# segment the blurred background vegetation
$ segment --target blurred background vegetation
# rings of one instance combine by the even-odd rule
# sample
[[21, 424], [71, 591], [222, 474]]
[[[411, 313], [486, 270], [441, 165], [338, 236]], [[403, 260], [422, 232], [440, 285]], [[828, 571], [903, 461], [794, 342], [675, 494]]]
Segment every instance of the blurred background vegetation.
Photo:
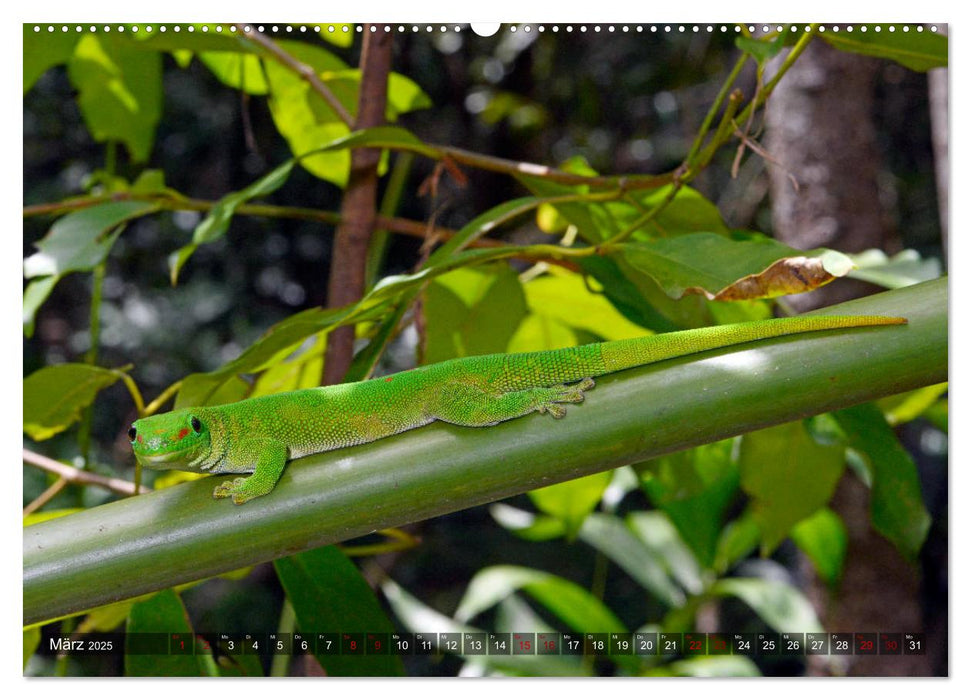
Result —
[[[402, 32], [394, 38], [393, 70], [414, 80], [428, 96], [430, 107], [401, 115], [399, 122], [422, 139], [516, 160], [554, 165], [579, 156], [600, 173], [662, 173], [678, 167], [739, 53], [733, 33], [608, 31], [508, 32], [482, 38], [469, 31]], [[98, 363], [106, 368], [132, 364], [143, 394], [151, 398], [180, 377], [221, 366], [255, 341], [268, 327], [302, 309], [325, 305], [333, 227], [292, 219], [236, 216], [228, 236], [197, 250], [174, 288], [169, 284], [168, 254], [185, 244], [204, 214], [181, 211], [140, 218], [132, 223], [113, 247], [104, 276]], [[437, 611], [453, 611], [475, 573], [494, 564], [522, 565], [553, 573], [586, 586], [597, 580], [605, 603], [629, 629], [664, 614], [664, 606], [594, 548], [579, 542], [544, 548], [497, 526], [489, 507], [479, 507], [415, 525], [420, 547], [379, 556], [375, 562], [406, 590]], [[267, 101], [230, 89], [197, 59], [185, 67], [164, 55], [162, 112], [148, 164], [165, 172], [166, 185], [190, 197], [213, 200], [244, 187], [293, 155], [274, 123]], [[881, 59], [875, 75], [871, 118], [879, 149], [879, 202], [896, 237], [891, 250], [916, 249], [923, 258], [943, 258], [931, 135], [927, 75]], [[47, 70], [24, 96], [24, 206], [54, 202], [83, 193], [111, 174], [134, 181], [143, 168], [121, 146], [96, 143], [84, 123], [65, 67]], [[433, 175], [434, 162], [412, 158], [397, 215], [456, 229], [490, 207], [525, 193], [511, 177], [466, 169], [467, 185], [443, 177], [434, 196], [421, 186]], [[182, 594], [197, 630], [237, 632], [277, 628], [283, 593], [271, 566], [259, 566], [245, 585], [216, 578]], [[37, 315], [35, 332], [24, 340], [24, 376], [47, 365], [82, 360], [89, 347], [91, 275], [74, 273], [63, 278]], [[717, 205], [729, 227], [773, 233], [772, 203], [765, 158], [748, 157], [733, 177], [734, 148], [723, 148], [692, 185]], [[940, 478], [945, 453], [921, 451], [921, 431], [915, 427], [908, 444], [916, 452], [933, 521], [920, 598], [926, 621], [946, 618], [944, 565], [946, 482]], [[91, 461], [131, 475], [132, 458], [124, 432], [135, 415], [128, 392], [119, 384], [100, 395], [91, 425]], [[274, 204], [338, 211], [343, 191], [297, 167], [286, 185], [263, 200]], [[733, 571], [788, 581], [807, 590], [807, 567], [789, 540], [768, 559], [746, 558]], [[409, 272], [420, 258], [421, 238], [392, 235], [380, 275]], [[408, 658], [411, 673], [453, 675], [462, 667], [460, 658]], [[95, 489], [67, 489], [49, 505], [56, 507], [90, 506], [109, 497]], [[725, 628], [740, 631], [766, 629], [733, 601], [720, 611]], [[770, 674], [806, 674], [806, 657], [759, 659], [760, 671]], [[76, 434], [68, 431], [43, 444], [44, 454], [69, 461], [77, 457]], [[406, 335], [383, 360], [388, 371], [412, 366], [416, 348]], [[50, 216], [24, 217], [24, 257], [52, 224]], [[42, 472], [24, 467], [24, 504], [30, 503], [50, 484]], [[503, 233], [512, 242], [547, 241], [531, 219]], [[360, 38], [345, 46], [325, 45], [350, 65], [358, 65]], [[624, 511], [650, 510], [648, 496], [635, 490], [624, 500]], [[748, 95], [755, 91], [755, 64], [748, 64], [736, 83]], [[92, 659], [87, 673], [115, 673]], [[525, 508], [531, 501], [522, 495], [507, 504]]]

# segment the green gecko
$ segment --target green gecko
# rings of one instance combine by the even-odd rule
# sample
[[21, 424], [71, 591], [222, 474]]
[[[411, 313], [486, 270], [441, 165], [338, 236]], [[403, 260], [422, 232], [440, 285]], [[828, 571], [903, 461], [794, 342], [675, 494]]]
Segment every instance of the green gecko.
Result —
[[440, 420], [460, 426], [485, 427], [539, 411], [560, 419], [567, 413], [564, 404], [583, 402], [584, 392], [594, 387], [593, 377], [696, 353], [786, 335], [855, 327], [905, 324], [907, 319], [881, 316], [811, 316], [724, 325], [538, 352], [476, 356], [455, 359], [365, 381], [295, 391], [248, 399], [226, 405], [186, 408], [134, 421], [128, 433], [137, 462], [153, 469], [174, 469], [202, 473], [253, 474], [221, 483], [212, 493], [215, 498], [231, 497], [237, 505], [271, 492], [290, 459], [374, 441]]

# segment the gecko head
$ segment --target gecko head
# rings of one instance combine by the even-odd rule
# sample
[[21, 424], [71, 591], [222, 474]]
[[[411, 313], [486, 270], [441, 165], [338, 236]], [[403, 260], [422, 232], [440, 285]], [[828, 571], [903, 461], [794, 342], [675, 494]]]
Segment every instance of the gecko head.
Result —
[[128, 434], [136, 460], [144, 466], [156, 469], [176, 469], [188, 471], [202, 471], [210, 450], [211, 443], [210, 432], [204, 416], [194, 409], [183, 409], [172, 412], [136, 420], [128, 430]]

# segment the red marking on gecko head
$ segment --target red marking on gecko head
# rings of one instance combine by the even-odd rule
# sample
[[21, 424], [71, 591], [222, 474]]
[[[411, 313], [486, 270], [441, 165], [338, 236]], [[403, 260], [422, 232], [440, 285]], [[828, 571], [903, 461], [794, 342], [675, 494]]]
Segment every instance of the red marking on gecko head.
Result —
[[137, 437], [137, 442], [142, 443], [144, 443], [143, 436], [140, 434], [138, 434]]
[[176, 439], [181, 440], [187, 436], [189, 432], [190, 431], [186, 428], [182, 428], [177, 435]]
[[387, 382], [389, 382], [393, 380], [393, 377], [391, 376], [389, 376], [385, 378], [386, 383]]

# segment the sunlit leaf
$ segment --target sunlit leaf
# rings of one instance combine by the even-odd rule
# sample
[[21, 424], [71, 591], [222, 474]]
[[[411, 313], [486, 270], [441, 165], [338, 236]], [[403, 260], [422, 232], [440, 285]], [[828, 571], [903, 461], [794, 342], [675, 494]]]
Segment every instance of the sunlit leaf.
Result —
[[99, 392], [121, 379], [121, 373], [86, 364], [68, 363], [41, 368], [23, 380], [23, 431], [34, 440], [45, 440], [68, 428], [80, 418], [83, 410], [93, 402]]
[[948, 40], [946, 36], [928, 29], [918, 32], [916, 26], [909, 26], [910, 32], [902, 32], [903, 26], [897, 25], [890, 31], [892, 25], [867, 23], [866, 27], [867, 31], [841, 32], [825, 32], [817, 35], [836, 48], [844, 51], [893, 60], [915, 71], [926, 71], [932, 68], [948, 66]]
[[844, 448], [842, 444], [822, 445], [812, 437], [801, 422], [794, 422], [746, 434], [742, 439], [739, 458], [742, 488], [752, 497], [751, 512], [762, 530], [762, 548], [764, 553], [771, 553], [787, 535], [794, 525], [828, 503], [844, 468]]
[[99, 142], [117, 141], [125, 144], [133, 160], [144, 163], [149, 157], [154, 142], [155, 130], [162, 112], [162, 63], [160, 53], [135, 49], [126, 40], [117, 40], [111, 35], [86, 33], [79, 40], [74, 52], [68, 61], [68, 74], [72, 84], [78, 91], [77, 101], [86, 124], [93, 138]]
[[847, 550], [848, 538], [845, 526], [839, 516], [827, 508], [823, 508], [808, 518], [796, 524], [791, 533], [792, 540], [809, 558], [821, 579], [831, 585], [835, 585], [839, 580]]

